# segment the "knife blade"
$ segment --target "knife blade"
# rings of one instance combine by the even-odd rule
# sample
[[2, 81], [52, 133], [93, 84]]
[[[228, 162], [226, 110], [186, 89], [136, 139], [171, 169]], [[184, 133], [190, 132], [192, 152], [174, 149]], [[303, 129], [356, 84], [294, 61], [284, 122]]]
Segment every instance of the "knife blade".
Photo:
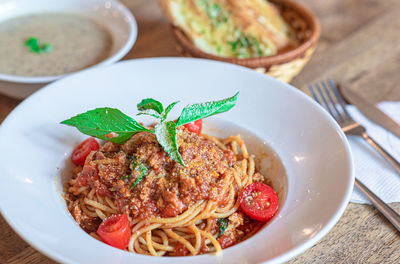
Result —
[[368, 119], [377, 124], [381, 126], [389, 131], [393, 134], [400, 138], [400, 125], [376, 106], [372, 103], [368, 101], [360, 95], [353, 90], [347, 87], [342, 87], [340, 91], [345, 99], [352, 104], [356, 106], [359, 111], [365, 115]]

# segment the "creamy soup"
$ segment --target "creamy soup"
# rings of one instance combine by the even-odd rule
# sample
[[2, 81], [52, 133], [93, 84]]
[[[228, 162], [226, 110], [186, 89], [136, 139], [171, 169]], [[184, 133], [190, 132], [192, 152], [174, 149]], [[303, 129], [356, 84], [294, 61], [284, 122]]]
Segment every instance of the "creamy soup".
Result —
[[[73, 72], [90, 66], [99, 63], [110, 55], [112, 44], [112, 39], [110, 33], [103, 27], [91, 19], [87, 17], [72, 14], [50, 13], [43, 13], [18, 17], [7, 20], [0, 23], [0, 73], [5, 74], [23, 76], [47, 76], [58, 75]], [[51, 47], [51, 51], [40, 53], [33, 52], [24, 44], [28, 39], [32, 37], [36, 39], [42, 44], [48, 43]]]

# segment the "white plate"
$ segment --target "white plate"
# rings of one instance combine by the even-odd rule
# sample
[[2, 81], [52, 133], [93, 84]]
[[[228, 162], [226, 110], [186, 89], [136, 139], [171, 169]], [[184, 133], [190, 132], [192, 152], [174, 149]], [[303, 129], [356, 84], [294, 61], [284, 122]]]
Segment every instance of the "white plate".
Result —
[[[40, 13], [67, 13], [83, 15], [89, 17], [107, 29], [110, 33], [112, 38], [113, 44], [110, 56], [92, 67], [111, 64], [119, 60], [129, 52], [135, 42], [137, 35], [137, 25], [135, 19], [129, 9], [118, 1], [114, 0], [52, 0], [0, 0], [0, 23], [5, 20], [24, 15]], [[0, 92], [10, 96], [22, 99], [29, 95], [45, 84], [65, 76], [66, 75], [28, 77], [9, 75], [0, 73]]]
[[[55, 82], [42, 89], [20, 104], [6, 119], [0, 129], [0, 180], [3, 187], [0, 193], [0, 206], [3, 216], [19, 235], [41, 252], [58, 261], [70, 263], [163, 263], [268, 263], [282, 262], [294, 257], [313, 245], [331, 229], [341, 216], [349, 200], [354, 181], [352, 161], [347, 141], [339, 127], [323, 109], [300, 91], [275, 79], [235, 65], [197, 59], [169, 58], [155, 58], [128, 61], [105, 67], [88, 70]], [[220, 257], [211, 254], [192, 257], [162, 258], [134, 254], [113, 248], [90, 237], [78, 226], [68, 212], [60, 191], [61, 175], [73, 148], [85, 137], [74, 128], [63, 126], [59, 122], [81, 112], [103, 106], [117, 107], [129, 115], [136, 114], [136, 104], [143, 98], [153, 97], [166, 104], [177, 100], [181, 101], [170, 117], [174, 117], [185, 104], [224, 98], [232, 95], [237, 91], [241, 92], [236, 106], [230, 111], [219, 116], [220, 120], [238, 125], [252, 132], [273, 148], [282, 160], [287, 173], [285, 198], [278, 215], [263, 229], [248, 240], [224, 250]], [[230, 130], [229, 126], [223, 125], [222, 130]], [[219, 119], [210, 118], [210, 123]]]

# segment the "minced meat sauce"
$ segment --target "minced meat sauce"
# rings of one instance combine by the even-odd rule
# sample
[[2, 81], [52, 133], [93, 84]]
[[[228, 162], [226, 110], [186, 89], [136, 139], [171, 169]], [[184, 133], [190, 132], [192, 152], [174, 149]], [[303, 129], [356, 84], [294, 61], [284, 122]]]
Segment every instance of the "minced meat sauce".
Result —
[[[154, 134], [146, 132], [138, 133], [124, 144], [120, 145], [108, 142], [98, 151], [92, 152], [87, 158], [82, 171], [77, 174], [77, 181], [74, 188], [89, 185], [96, 190], [97, 194], [101, 196], [107, 196], [116, 202], [120, 211], [125, 212], [134, 218], [147, 218], [155, 216], [164, 217], [175, 217], [200, 200], [212, 200], [222, 205], [227, 195], [221, 195], [221, 190], [228, 190], [227, 186], [228, 182], [224, 181], [226, 174], [233, 173], [229, 169], [237, 159], [230, 150], [224, 151], [217, 147], [213, 142], [184, 129], [179, 129], [177, 137], [179, 147], [179, 151], [186, 166], [182, 166], [172, 160], [159, 144]], [[131, 189], [140, 176], [144, 177]], [[140, 174], [146, 172], [144, 176]]]
[[[83, 167], [77, 167], [76, 181], [72, 189], [76, 191], [81, 187], [89, 185], [100, 196], [106, 196], [115, 201], [119, 211], [135, 218], [145, 219], [152, 217], [173, 217], [179, 215], [200, 200], [214, 200], [219, 206], [226, 205], [228, 196], [227, 194], [229, 181], [225, 181], [226, 176], [232, 177], [230, 168], [236, 163], [236, 155], [230, 150], [224, 151], [208, 139], [190, 132], [183, 128], [179, 128], [177, 135], [179, 151], [186, 166], [181, 165], [172, 160], [159, 144], [154, 134], [146, 132], [138, 133], [121, 146], [110, 142], [105, 143], [99, 150], [91, 152], [87, 158]], [[228, 217], [229, 225], [223, 235], [218, 238], [222, 248], [234, 245], [250, 236], [260, 229], [263, 223], [252, 220], [239, 210]], [[95, 232], [100, 224], [102, 219], [85, 216], [81, 210], [74, 191], [66, 194], [65, 198], [72, 202], [69, 210], [75, 219], [86, 232]], [[189, 251], [184, 247], [177, 246], [174, 255], [188, 255]], [[264, 181], [263, 175], [256, 173], [253, 177], [253, 181]], [[219, 224], [214, 218], [213, 233], [218, 233]], [[207, 246], [202, 245], [200, 252], [207, 253]]]

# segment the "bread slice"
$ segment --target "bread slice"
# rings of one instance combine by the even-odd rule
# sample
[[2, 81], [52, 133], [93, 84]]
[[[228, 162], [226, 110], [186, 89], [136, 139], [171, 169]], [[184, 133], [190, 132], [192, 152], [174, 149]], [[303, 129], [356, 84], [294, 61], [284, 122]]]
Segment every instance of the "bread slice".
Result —
[[292, 43], [290, 28], [283, 19], [276, 7], [272, 4], [265, 0], [160, 0], [161, 5], [170, 20], [175, 26], [179, 27], [196, 46], [206, 52], [219, 56], [244, 58], [274, 55], [281, 49]]

